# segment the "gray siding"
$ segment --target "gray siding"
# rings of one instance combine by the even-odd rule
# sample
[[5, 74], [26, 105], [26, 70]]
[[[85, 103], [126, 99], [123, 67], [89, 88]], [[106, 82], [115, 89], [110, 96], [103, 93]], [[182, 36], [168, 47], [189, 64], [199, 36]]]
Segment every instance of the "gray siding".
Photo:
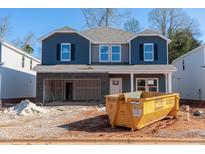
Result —
[[[89, 64], [89, 40], [88, 40], [85, 38], [76, 33], [57, 33], [53, 35], [42, 41], [42, 64], [48, 65], [59, 64]], [[61, 44], [59, 43], [70, 43], [75, 44], [75, 59], [68, 62], [63, 62], [59, 60], [57, 60], [57, 44]]]
[[[129, 45], [127, 44], [121, 44], [121, 63], [124, 64], [129, 62]], [[99, 44], [92, 44], [91, 46], [92, 54], [91, 58], [92, 58], [91, 60], [93, 64], [97, 64], [101, 63], [99, 61]], [[111, 62], [106, 62], [106, 63], [104, 62], [103, 64], [111, 64]], [[115, 63], [116, 65], [116, 62], [112, 62]]]
[[[166, 40], [163, 39], [157, 36], [141, 36], [136, 38], [131, 41], [131, 64], [167, 64], [167, 44]], [[146, 62], [142, 60], [140, 60], [140, 56], [139, 45], [145, 43], [153, 43], [158, 45], [158, 60], [157, 60], [150, 62]]]
[[165, 75], [161, 74], [135, 74], [134, 77], [134, 90], [136, 90], [136, 78], [158, 78], [159, 80], [159, 92], [166, 92], [165, 77]]

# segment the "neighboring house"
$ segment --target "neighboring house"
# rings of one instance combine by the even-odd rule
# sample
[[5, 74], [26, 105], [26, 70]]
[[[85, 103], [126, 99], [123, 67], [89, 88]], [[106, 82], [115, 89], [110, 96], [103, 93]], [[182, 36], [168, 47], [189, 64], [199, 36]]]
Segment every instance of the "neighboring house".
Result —
[[37, 73], [32, 70], [36, 65], [40, 63], [40, 61], [19, 49], [8, 43], [3, 40], [0, 40], [0, 101], [4, 102], [12, 102], [20, 99], [34, 97], [36, 96], [36, 74]]
[[175, 92], [179, 92], [182, 99], [197, 100], [205, 100], [205, 66], [205, 45], [203, 45], [199, 47], [174, 60], [172, 64], [177, 68], [177, 72], [174, 72], [172, 77], [173, 81], [173, 91]]
[[171, 92], [171, 73], [176, 70], [174, 66], [168, 64], [168, 45], [171, 41], [169, 39], [157, 33], [150, 30], [146, 30], [137, 34], [123, 31], [118, 29], [101, 27], [97, 28], [94, 28], [81, 32], [68, 27], [61, 28], [63, 29], [58, 29], [42, 37], [42, 64], [37, 66], [35, 69], [37, 72], [37, 100], [43, 103], [57, 101], [92, 101], [103, 102], [105, 95], [117, 93], [134, 91], [138, 90], [145, 91]]

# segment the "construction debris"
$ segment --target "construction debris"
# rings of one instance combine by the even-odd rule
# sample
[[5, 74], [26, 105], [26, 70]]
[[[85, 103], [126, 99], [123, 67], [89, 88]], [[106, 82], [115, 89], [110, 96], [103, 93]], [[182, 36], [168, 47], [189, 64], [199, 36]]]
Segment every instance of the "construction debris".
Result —
[[196, 116], [202, 116], [203, 115], [203, 111], [199, 110], [195, 111], [193, 115]]
[[12, 107], [8, 108], [8, 110], [6, 112], [22, 116], [27, 116], [31, 115], [42, 114], [47, 112], [44, 108], [37, 106], [35, 106], [37, 105], [31, 102], [27, 99], [20, 102], [20, 103]]
[[[132, 132], [129, 129], [121, 127], [111, 128], [108, 117], [106, 111], [99, 111], [97, 106], [46, 106], [42, 107], [47, 111], [45, 114], [37, 116], [18, 116], [7, 113], [0, 113], [0, 139], [10, 140], [27, 139], [49, 140], [52, 139], [73, 139], [71, 138], [80, 139], [91, 139], [89, 138], [111, 139], [115, 138], [116, 139], [133, 139], [160, 138], [171, 138], [178, 139], [184, 138], [192, 140], [192, 138], [205, 139], [205, 127], [204, 129], [205, 122], [204, 118], [197, 117], [190, 113], [190, 122], [185, 121], [187, 112], [183, 111], [178, 111], [178, 117], [173, 119], [165, 119], [157, 122], [142, 129]], [[193, 110], [201, 110], [205, 113], [205, 108], [193, 108]], [[103, 108], [99, 108], [102, 110]]]

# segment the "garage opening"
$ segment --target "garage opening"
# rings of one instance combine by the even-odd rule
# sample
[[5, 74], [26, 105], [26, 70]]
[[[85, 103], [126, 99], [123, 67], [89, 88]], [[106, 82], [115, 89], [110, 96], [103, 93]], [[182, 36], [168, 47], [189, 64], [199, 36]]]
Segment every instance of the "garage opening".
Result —
[[61, 80], [57, 79], [45, 79], [43, 89], [44, 89], [43, 96], [43, 101], [44, 103], [53, 102], [62, 102], [81, 101], [92, 101], [96, 102], [100, 101], [101, 97], [101, 83], [99, 79], [71, 79], [65, 79]]

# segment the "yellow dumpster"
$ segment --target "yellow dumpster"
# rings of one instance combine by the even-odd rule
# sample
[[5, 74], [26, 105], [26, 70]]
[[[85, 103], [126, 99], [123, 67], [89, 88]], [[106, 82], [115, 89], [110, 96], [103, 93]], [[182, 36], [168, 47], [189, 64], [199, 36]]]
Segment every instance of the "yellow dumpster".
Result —
[[109, 117], [110, 123], [112, 127], [117, 126], [127, 127], [132, 129], [130, 130], [133, 130], [140, 129], [146, 126], [170, 116], [176, 117], [179, 109], [179, 94], [177, 93], [173, 93], [165, 94], [167, 93], [150, 92], [146, 92], [136, 91], [138, 92], [126, 93], [119, 94], [113, 95], [107, 95], [106, 98], [106, 111]]

